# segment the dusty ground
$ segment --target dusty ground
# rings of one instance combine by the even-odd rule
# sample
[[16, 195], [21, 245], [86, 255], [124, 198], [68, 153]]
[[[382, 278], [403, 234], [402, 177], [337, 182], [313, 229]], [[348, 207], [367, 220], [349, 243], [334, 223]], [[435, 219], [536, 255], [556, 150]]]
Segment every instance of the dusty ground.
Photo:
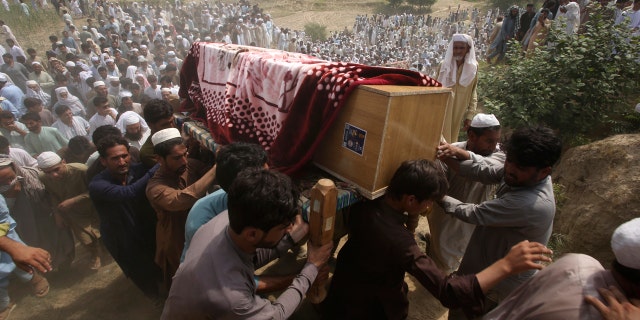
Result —
[[[303, 30], [306, 23], [312, 22], [316, 22], [327, 27], [327, 31], [333, 31], [342, 30], [346, 27], [352, 29], [356, 15], [372, 14], [385, 2], [375, 1], [355, 1], [345, 2], [333, 0], [327, 0], [314, 4], [308, 1], [266, 1], [266, 3], [260, 2], [261, 6], [265, 8], [265, 12], [271, 12], [277, 25], [296, 30]], [[457, 0], [441, 0], [432, 6], [432, 11], [431, 15], [441, 17], [448, 15], [450, 6], [454, 11], [459, 4], [461, 9], [477, 6], [480, 4], [472, 2]]]
[[[100, 320], [123, 319], [158, 319], [162, 311], [145, 297], [141, 293], [129, 280], [125, 278], [116, 263], [106, 253], [103, 258], [103, 267], [97, 271], [89, 271], [85, 266], [89, 256], [83, 248], [78, 248], [78, 257], [70, 269], [63, 272], [54, 272], [47, 275], [51, 285], [50, 293], [45, 298], [37, 298], [31, 295], [29, 286], [16, 280], [11, 281], [10, 294], [17, 306], [11, 315], [11, 319], [81, 320], [85, 319]], [[405, 276], [411, 292], [409, 295], [410, 305], [409, 319], [423, 320], [438, 319], [446, 319], [446, 309], [410, 276]], [[304, 263], [303, 253], [298, 255], [293, 252], [259, 271], [263, 272], [284, 274], [299, 270]], [[291, 319], [296, 320], [313, 320], [321, 318], [311, 304], [305, 302]], [[422, 218], [417, 233], [423, 233], [428, 230], [426, 219]], [[423, 247], [425, 243], [418, 241]], [[345, 236], [340, 245], [344, 244]]]

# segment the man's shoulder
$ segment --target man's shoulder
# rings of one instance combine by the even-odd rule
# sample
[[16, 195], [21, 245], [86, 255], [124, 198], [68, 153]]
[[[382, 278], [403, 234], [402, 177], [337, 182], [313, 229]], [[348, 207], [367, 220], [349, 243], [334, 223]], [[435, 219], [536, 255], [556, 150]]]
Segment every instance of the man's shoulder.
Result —
[[68, 163], [67, 166], [70, 170], [78, 172], [86, 173], [86, 172], [88, 168], [85, 164], [81, 163]]

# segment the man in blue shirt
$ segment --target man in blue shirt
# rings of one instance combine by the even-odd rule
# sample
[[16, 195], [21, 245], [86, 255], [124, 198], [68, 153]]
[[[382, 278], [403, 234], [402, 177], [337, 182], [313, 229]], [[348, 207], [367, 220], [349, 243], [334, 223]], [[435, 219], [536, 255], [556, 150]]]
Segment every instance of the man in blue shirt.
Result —
[[18, 118], [26, 113], [26, 109], [24, 105], [24, 101], [25, 95], [21, 89], [15, 85], [8, 83], [8, 79], [4, 76], [0, 74], [0, 95], [10, 101], [13, 106], [17, 109], [18, 113], [19, 114], [15, 116]]
[[100, 230], [104, 244], [126, 276], [130, 278], [141, 291], [151, 299], [158, 300], [159, 295], [158, 286], [161, 280], [160, 268], [154, 263], [155, 249], [155, 229], [156, 219], [155, 214], [148, 201], [145, 194], [147, 183], [159, 166], [154, 167], [148, 171], [140, 164], [130, 166], [129, 144], [122, 136], [108, 136], [98, 142], [98, 151], [100, 155], [100, 161], [107, 169], [94, 177], [89, 185], [89, 193], [101, 219]]

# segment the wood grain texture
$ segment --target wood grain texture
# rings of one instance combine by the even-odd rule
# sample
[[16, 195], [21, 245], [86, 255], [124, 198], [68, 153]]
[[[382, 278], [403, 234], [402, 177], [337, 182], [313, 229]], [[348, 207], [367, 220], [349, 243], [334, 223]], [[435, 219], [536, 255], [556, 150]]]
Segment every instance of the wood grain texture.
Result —
[[[315, 154], [314, 161], [316, 165], [343, 180], [354, 184], [362, 195], [370, 199], [375, 198], [383, 194], [388, 182], [399, 165], [406, 160], [422, 158], [435, 160], [435, 150], [439, 143], [446, 109], [452, 93], [450, 89], [444, 88], [405, 86], [364, 86], [356, 88]], [[346, 122], [367, 132], [362, 156], [342, 146], [345, 126]]]

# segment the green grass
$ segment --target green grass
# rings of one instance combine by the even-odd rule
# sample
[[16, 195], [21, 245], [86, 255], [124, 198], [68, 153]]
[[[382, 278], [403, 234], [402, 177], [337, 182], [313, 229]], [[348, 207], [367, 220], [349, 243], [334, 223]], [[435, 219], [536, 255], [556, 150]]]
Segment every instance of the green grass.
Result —
[[[61, 17], [57, 15], [51, 4], [50, 9], [35, 11], [30, 7], [30, 17], [24, 15], [19, 5], [10, 5], [11, 12], [7, 12], [2, 8], [0, 11], [0, 19], [4, 21], [11, 29], [21, 47], [25, 50], [30, 47], [36, 49], [39, 56], [44, 56], [44, 52], [50, 48], [50, 43], [48, 39], [49, 35], [56, 34], [60, 39], [64, 24]], [[76, 23], [81, 22], [78, 19]]]

